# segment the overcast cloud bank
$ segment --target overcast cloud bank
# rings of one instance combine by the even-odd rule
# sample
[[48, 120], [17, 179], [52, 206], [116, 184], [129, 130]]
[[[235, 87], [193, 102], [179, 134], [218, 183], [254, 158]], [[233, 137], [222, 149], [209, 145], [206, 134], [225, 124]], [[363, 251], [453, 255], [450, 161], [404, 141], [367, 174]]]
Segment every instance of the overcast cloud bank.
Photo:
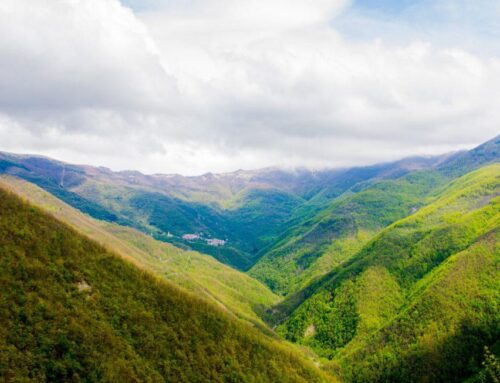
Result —
[[[500, 7], [495, 1], [439, 1], [423, 1], [395, 15], [378, 10], [364, 10], [344, 0], [207, 0], [151, 2], [136, 0], [121, 4], [118, 0], [3, 0], [0, 4], [0, 150], [46, 154], [66, 161], [108, 166], [116, 170], [132, 168], [148, 172], [193, 174], [277, 165], [323, 167], [365, 164], [417, 154], [435, 154], [472, 146], [498, 134], [500, 87], [500, 55], [492, 48], [491, 39], [499, 33], [489, 21], [500, 16]], [[410, 24], [413, 14], [418, 22], [427, 11], [430, 21]], [[455, 37], [448, 33], [456, 28]], [[460, 33], [459, 23], [465, 23]]]

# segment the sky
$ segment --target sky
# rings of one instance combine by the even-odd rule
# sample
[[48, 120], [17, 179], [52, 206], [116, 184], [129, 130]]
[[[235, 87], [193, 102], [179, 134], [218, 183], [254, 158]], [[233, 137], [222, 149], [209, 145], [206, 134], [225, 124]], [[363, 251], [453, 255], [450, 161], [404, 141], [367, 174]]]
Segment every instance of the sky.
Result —
[[321, 168], [364, 165], [416, 155], [430, 155], [474, 147], [500, 133], [500, 1], [492, 0], [99, 0], [1, 0], [0, 5], [0, 151], [40, 154], [73, 163], [105, 166], [115, 170], [135, 169], [148, 173], [177, 173], [189, 175], [273, 166]]

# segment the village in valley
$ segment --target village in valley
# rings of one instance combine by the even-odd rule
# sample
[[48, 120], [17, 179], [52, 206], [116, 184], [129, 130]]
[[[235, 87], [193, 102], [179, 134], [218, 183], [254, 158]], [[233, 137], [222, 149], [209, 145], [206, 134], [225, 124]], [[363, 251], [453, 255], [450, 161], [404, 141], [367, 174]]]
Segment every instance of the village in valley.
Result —
[[182, 235], [182, 239], [188, 241], [194, 241], [201, 240], [205, 241], [208, 245], [217, 247], [219, 246], [223, 246], [226, 244], [226, 240], [219, 239], [215, 238], [203, 238], [201, 234], [193, 234], [189, 233], [191, 234], [186, 234]]

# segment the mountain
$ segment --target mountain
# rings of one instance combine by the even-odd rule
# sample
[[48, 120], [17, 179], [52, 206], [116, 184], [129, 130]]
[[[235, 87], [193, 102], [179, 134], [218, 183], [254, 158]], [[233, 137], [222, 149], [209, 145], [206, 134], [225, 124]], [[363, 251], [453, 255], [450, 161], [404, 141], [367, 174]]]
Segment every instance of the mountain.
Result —
[[[414, 382], [423, 380], [441, 382], [463, 381], [464, 377], [480, 373], [486, 344], [498, 353], [500, 320], [498, 303], [500, 298], [498, 261], [500, 237], [498, 228], [479, 239], [464, 251], [454, 254], [419, 282], [418, 287], [403, 311], [376, 331], [369, 340], [360, 340], [358, 344], [347, 347], [337, 358], [344, 368], [345, 380], [356, 382], [399, 381]], [[490, 381], [485, 377], [477, 381]], [[500, 375], [497, 367], [496, 378]]]
[[412, 214], [390, 225], [377, 234], [352, 256], [313, 284], [308, 286], [309, 291], [302, 302], [291, 310], [276, 330], [287, 339], [310, 346], [320, 354], [334, 360], [334, 369], [340, 369], [345, 380], [355, 382], [443, 382], [458, 382], [479, 371], [484, 345], [494, 347], [500, 338], [500, 284], [500, 244], [498, 237], [500, 226], [500, 164], [493, 164], [472, 172], [452, 181], [435, 191], [431, 202]]
[[236, 268], [246, 270], [253, 266], [281, 236], [291, 228], [320, 212], [334, 199], [354, 187], [361, 189], [377, 180], [396, 178], [416, 169], [426, 169], [442, 161], [446, 156], [407, 159], [390, 163], [356, 168], [315, 171], [300, 169], [289, 171], [272, 168], [253, 171], [240, 171], [223, 174], [208, 174], [196, 177], [185, 177], [177, 175], [145, 175], [135, 171], [113, 172], [105, 168], [71, 165], [39, 156], [19, 155], [0, 153], [0, 172], [22, 178], [37, 185], [70, 205], [95, 218], [135, 228], [164, 241], [212, 255], [219, 260]]
[[100, 243], [107, 248], [112, 250], [140, 268], [153, 273], [212, 301], [238, 317], [248, 320], [262, 328], [262, 321], [257, 314], [274, 304], [279, 300], [267, 287], [249, 276], [219, 262], [207, 255], [192, 251], [183, 250], [166, 243], [158, 241], [134, 229], [103, 221], [99, 221], [73, 208], [37, 186], [15, 177], [5, 175], [0, 177], [0, 187], [8, 190], [44, 210], [81, 233]]
[[421, 206], [424, 198], [429, 192], [442, 183], [443, 179], [436, 171], [417, 171], [397, 179], [379, 181], [358, 192], [351, 191], [334, 200], [315, 216], [295, 226], [270, 248], [249, 271], [251, 275], [267, 284], [275, 292], [286, 295], [299, 291], [330, 270], [348, 260], [366, 243], [389, 224], [410, 214]]
[[457, 176], [465, 174], [467, 172], [475, 169], [486, 164], [498, 162], [500, 158], [500, 134], [494, 138], [469, 151], [459, 152], [444, 161], [444, 162], [440, 167], [442, 171], [450, 175]]
[[388, 225], [417, 211], [420, 207], [429, 202], [432, 192], [459, 176], [486, 164], [500, 161], [500, 136], [469, 151], [438, 157], [426, 164], [421, 164], [406, 172], [396, 172], [388, 179], [372, 180], [367, 184], [357, 184], [347, 190], [337, 198], [331, 200], [315, 215], [299, 221], [279, 238], [272, 246], [268, 247], [248, 273], [267, 284], [276, 292], [283, 295], [295, 293], [305, 288], [312, 282], [347, 260], [355, 254], [372, 238]]
[[[135, 374], [137, 381], [173, 380], [197, 381], [199, 370], [212, 381], [319, 381], [331, 379], [302, 359], [306, 355], [342, 382], [488, 382], [486, 374], [494, 375], [500, 348], [500, 267], [499, 227], [500, 223], [500, 140], [499, 136], [471, 150], [428, 158], [413, 158], [365, 167], [319, 171], [267, 169], [190, 177], [174, 175], [144, 175], [138, 172], [113, 172], [105, 168], [71, 165], [36, 156], [0, 154], [0, 186], [30, 202], [31, 206], [6, 192], [0, 227], [0, 257], [9, 257], [0, 270], [0, 287], [9, 294], [0, 303], [6, 323], [0, 350], [0, 376], [14, 373], [30, 380], [39, 378], [8, 370], [5, 366], [30, 366], [26, 371], [42, 371], [46, 380], [86, 375], [103, 360], [97, 380], [117, 380], [117, 374]], [[67, 340], [84, 339], [91, 358], [85, 360], [65, 339], [62, 353], [51, 355], [59, 338], [50, 326], [54, 319]], [[111, 361], [100, 355], [93, 337], [104, 329], [113, 329], [106, 336], [118, 345]], [[76, 333], [68, 323], [85, 328], [75, 312], [92, 325], [92, 335]], [[44, 311], [48, 305], [67, 310], [62, 314]], [[180, 348], [177, 354], [167, 350], [170, 343]], [[23, 331], [27, 317], [31, 320], [28, 331]], [[33, 332], [36, 339], [22, 337]], [[159, 345], [146, 342], [159, 338]], [[240, 272], [218, 261], [246, 271]], [[157, 295], [171, 299], [165, 303]]]
[[217, 382], [325, 382], [331, 380], [282, 343], [265, 336], [257, 330], [229, 316], [212, 304], [139, 269], [95, 242], [86, 238], [50, 215], [27, 203], [0, 188], [0, 381], [113, 382], [204, 382], [208, 381]]

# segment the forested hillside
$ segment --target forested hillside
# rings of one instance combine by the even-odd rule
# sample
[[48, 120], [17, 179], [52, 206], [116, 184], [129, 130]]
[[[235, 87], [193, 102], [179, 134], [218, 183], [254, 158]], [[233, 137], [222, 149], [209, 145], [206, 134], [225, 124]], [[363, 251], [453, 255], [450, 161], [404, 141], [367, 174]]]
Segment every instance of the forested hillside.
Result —
[[269, 251], [254, 266], [249, 273], [269, 286], [278, 293], [285, 295], [296, 292], [306, 287], [313, 281], [349, 259], [378, 232], [391, 223], [406, 216], [419, 209], [428, 193], [443, 182], [443, 178], [437, 171], [418, 171], [394, 180], [380, 181], [358, 192], [350, 192], [334, 200], [329, 206], [314, 217], [293, 228]]
[[328, 379], [293, 352], [248, 326], [236, 321], [211, 304], [140, 270], [36, 208], [0, 189], [0, 286], [1, 290], [0, 311], [0, 381], [63, 382], [139, 382], [226, 382], [230, 381], [259, 382], [320, 382]]
[[264, 285], [245, 274], [224, 265], [207, 255], [192, 251], [183, 250], [166, 243], [158, 241], [134, 229], [103, 221], [96, 220], [78, 211], [37, 186], [15, 177], [2, 175], [0, 179], [0, 186], [18, 195], [53, 215], [58, 219], [66, 223], [81, 233], [97, 241], [133, 263], [140, 268], [150, 271], [218, 304], [231, 312], [238, 317], [243, 318], [262, 326], [262, 322], [257, 314], [276, 303], [279, 298]]
[[500, 383], [500, 4], [498, 0], [0, 0], [0, 383]]
[[[201, 374], [220, 381], [320, 381], [326, 378], [301, 358], [307, 355], [342, 382], [447, 382], [492, 383], [500, 348], [500, 244], [500, 136], [472, 150], [430, 158], [414, 158], [370, 167], [316, 171], [283, 171], [274, 169], [192, 177], [153, 175], [70, 165], [39, 157], [2, 154], [0, 185], [50, 213], [52, 217], [4, 192], [1, 228], [5, 233], [0, 255], [5, 263], [0, 281], [8, 294], [4, 300], [5, 335], [0, 372], [40, 380], [32, 371], [69, 381], [99, 367], [99, 372], [90, 379], [113, 381], [118, 376], [135, 376], [137, 381], [161, 379], [199, 382]], [[51, 326], [53, 322], [63, 329], [64, 349], [54, 356], [60, 337]], [[97, 350], [96, 333], [111, 339], [103, 350]], [[73, 345], [81, 341], [93, 357], [85, 359]], [[99, 353], [116, 347], [117, 351], [107, 359]], [[166, 280], [191, 291], [193, 295], [166, 284]], [[220, 263], [212, 257], [240, 269], [249, 269], [247, 274]], [[50, 320], [51, 325], [40, 328], [36, 323]], [[178, 355], [169, 348], [172, 343], [179, 348]], [[87, 323], [96, 331], [86, 334]], [[163, 313], [180, 304], [174, 313]], [[19, 366], [31, 366], [23, 373]], [[82, 234], [100, 243], [89, 242]], [[102, 358], [104, 365], [93, 365]], [[297, 345], [279, 341], [280, 337]]]
[[[266, 249], [260, 258], [250, 271], [251, 275], [264, 282], [279, 294], [288, 295], [304, 289], [313, 281], [349, 259], [370, 239], [388, 225], [417, 211], [432, 198], [432, 192], [465, 173], [490, 163], [500, 161], [500, 136], [469, 151], [441, 157], [430, 162], [427, 169], [419, 169], [408, 172], [402, 171], [392, 172], [389, 179], [380, 180], [374, 179], [369, 182], [358, 183], [343, 192], [340, 196], [329, 201], [319, 212], [312, 216], [306, 216], [300, 219], [271, 246]], [[318, 196], [304, 205], [311, 204]]]
[[[500, 285], [499, 281], [500, 243], [499, 229], [494, 229], [465, 250], [454, 254], [425, 277], [415, 287], [397, 316], [381, 325], [371, 336], [356, 340], [338, 355], [337, 359], [342, 367], [345, 380], [355, 382], [416, 382], [424, 380], [431, 382], [463, 382], [464, 378], [480, 374], [483, 366], [488, 348], [500, 355]], [[490, 374], [484, 374], [483, 382], [495, 382]], [[369, 306], [364, 317], [369, 319], [369, 312], [374, 308]], [[500, 372], [497, 368], [494, 372], [498, 380]]]
[[336, 360], [346, 380], [359, 382], [400, 381], [457, 382], [477, 372], [481, 365], [483, 346], [494, 346], [500, 337], [500, 266], [500, 245], [498, 239], [498, 230], [500, 226], [500, 164], [494, 164], [465, 175], [436, 192], [435, 201], [406, 218], [391, 225], [378, 234], [346, 262], [335, 268], [314, 285], [309, 286], [309, 297], [294, 310], [286, 302], [281, 305], [281, 310], [292, 310], [292, 314], [277, 329], [288, 340], [309, 345], [323, 356]]

